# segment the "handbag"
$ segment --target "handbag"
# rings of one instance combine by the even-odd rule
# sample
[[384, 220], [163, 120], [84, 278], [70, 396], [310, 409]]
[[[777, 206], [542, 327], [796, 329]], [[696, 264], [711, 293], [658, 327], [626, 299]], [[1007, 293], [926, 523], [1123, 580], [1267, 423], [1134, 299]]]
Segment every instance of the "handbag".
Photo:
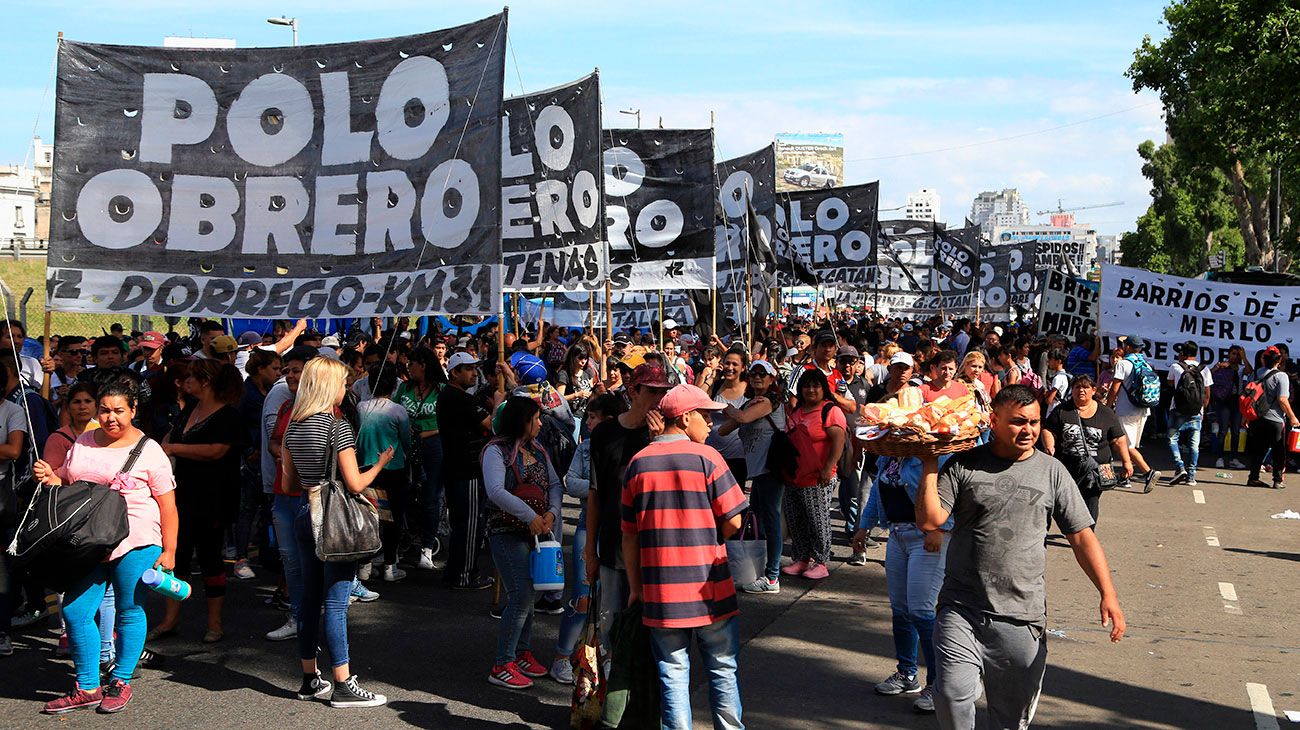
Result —
[[772, 435], [765, 463], [766, 470], [784, 479], [793, 475], [798, 462], [798, 452], [787, 432], [783, 429], [777, 427], [770, 415], [764, 417], [772, 429]]
[[356, 562], [370, 557], [382, 548], [377, 507], [363, 495], [351, 493], [337, 476], [337, 455], [334, 449], [334, 427], [331, 423], [327, 456], [330, 464], [327, 477], [308, 491], [309, 511], [317, 558], [323, 562]]
[[[47, 586], [64, 593], [106, 559], [129, 534], [126, 499], [112, 485], [78, 480], [66, 485], [50, 486], [38, 483], [8, 550], [18, 566], [38, 575]], [[122, 467], [114, 477], [114, 482], [131, 471], [149, 439], [143, 436], [130, 451]]]
[[574, 680], [571, 700], [570, 727], [576, 730], [593, 730], [601, 718], [607, 689], [607, 680], [601, 655], [599, 639], [600, 633], [600, 586], [597, 582], [589, 595], [587, 616], [574, 652], [570, 658], [573, 668]]
[[765, 573], [767, 561], [767, 544], [765, 539], [760, 539], [756, 516], [751, 508], [745, 513], [740, 530], [730, 539], [725, 541], [729, 571], [734, 582], [737, 587], [752, 583]]

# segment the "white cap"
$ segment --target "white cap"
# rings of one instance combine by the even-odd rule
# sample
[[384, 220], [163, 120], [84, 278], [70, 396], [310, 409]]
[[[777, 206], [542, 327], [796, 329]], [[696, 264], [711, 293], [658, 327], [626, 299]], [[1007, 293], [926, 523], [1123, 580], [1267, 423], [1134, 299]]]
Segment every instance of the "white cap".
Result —
[[1004, 332], [1003, 328], [1000, 326], [994, 326], [991, 331], [1000, 337], [1003, 337]]
[[662, 327], [665, 331], [679, 328], [677, 324], [673, 319], [669, 318], [662, 321]]
[[336, 335], [330, 335], [322, 338], [321, 343], [322, 347], [335, 348], [341, 347], [339, 339]]
[[466, 352], [457, 352], [451, 356], [448, 362], [447, 370], [450, 371], [460, 366], [467, 365], [475, 365], [479, 363], [479, 359]]
[[899, 352], [892, 357], [889, 363], [890, 367], [896, 364], [905, 364], [910, 367], [916, 366], [912, 355], [905, 352]]
[[756, 369], [760, 369], [766, 371], [771, 376], [775, 378], [778, 374], [776, 370], [771, 363], [765, 360], [754, 360], [748, 370], [751, 372]]

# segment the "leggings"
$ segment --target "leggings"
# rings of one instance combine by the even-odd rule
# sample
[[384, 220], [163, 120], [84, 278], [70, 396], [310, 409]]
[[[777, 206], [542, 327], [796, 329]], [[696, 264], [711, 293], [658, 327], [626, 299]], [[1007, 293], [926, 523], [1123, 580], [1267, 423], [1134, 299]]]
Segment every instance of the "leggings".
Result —
[[140, 580], [144, 571], [154, 565], [161, 553], [161, 547], [154, 545], [137, 548], [114, 560], [99, 564], [65, 593], [63, 610], [79, 688], [90, 690], [100, 686], [100, 630], [96, 623], [107, 586], [111, 583], [116, 601], [117, 663], [112, 676], [129, 684], [145, 644], [147, 625], [144, 604], [148, 589]]
[[441, 520], [444, 498], [444, 486], [441, 475], [443, 449], [440, 435], [421, 437], [419, 446], [421, 453], [423, 480], [420, 494], [422, 503], [421, 546], [425, 548], [432, 548], [437, 541], [439, 527]]
[[381, 521], [381, 532], [383, 561], [385, 565], [396, 565], [405, 512], [405, 503], [407, 487], [407, 470], [403, 469], [384, 469], [371, 486], [376, 489], [383, 489], [386, 493], [388, 509], [392, 517], [391, 521]]
[[824, 564], [830, 561], [831, 549], [831, 533], [829, 511], [831, 493], [838, 487], [833, 478], [831, 485], [803, 487], [786, 486], [784, 497], [786, 522], [790, 534], [792, 550], [791, 557], [796, 561], [810, 561]]
[[192, 556], [196, 550], [203, 579], [205, 596], [209, 598], [219, 598], [225, 596], [227, 580], [222, 552], [224, 544], [225, 527], [218, 517], [204, 513], [201, 509], [194, 507], [177, 508], [179, 517], [175, 573], [182, 576], [189, 575]]

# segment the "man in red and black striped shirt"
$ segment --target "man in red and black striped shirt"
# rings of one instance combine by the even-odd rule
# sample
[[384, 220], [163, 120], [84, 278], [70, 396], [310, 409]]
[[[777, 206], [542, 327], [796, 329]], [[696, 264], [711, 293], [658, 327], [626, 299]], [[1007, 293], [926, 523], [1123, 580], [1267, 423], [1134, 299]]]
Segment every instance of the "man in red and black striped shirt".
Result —
[[686, 383], [673, 388], [660, 400], [659, 409], [664, 418], [664, 432], [632, 459], [627, 468], [622, 496], [623, 552], [630, 589], [629, 605], [642, 601], [643, 623], [649, 627], [662, 690], [662, 719], [664, 728], [691, 728], [689, 648], [695, 638], [708, 669], [711, 686], [710, 697], [715, 728], [742, 729], [739, 685], [736, 676], [739, 642], [737, 598], [723, 541], [740, 529], [742, 513], [749, 504], [721, 455], [705, 443], [712, 422], [705, 412], [723, 408], [697, 387]]

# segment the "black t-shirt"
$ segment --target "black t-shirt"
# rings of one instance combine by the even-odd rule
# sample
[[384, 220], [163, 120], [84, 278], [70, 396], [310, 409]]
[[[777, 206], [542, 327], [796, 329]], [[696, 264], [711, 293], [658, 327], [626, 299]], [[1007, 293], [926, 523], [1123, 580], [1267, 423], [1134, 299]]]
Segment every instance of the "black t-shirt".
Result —
[[490, 412], [473, 396], [457, 387], [447, 386], [440, 392], [436, 406], [437, 417], [443, 446], [442, 479], [478, 479], [482, 477], [480, 458], [481, 451], [489, 436], [481, 424]]
[[647, 426], [628, 429], [621, 425], [618, 418], [612, 418], [597, 426], [590, 436], [591, 471], [590, 476], [590, 488], [596, 490], [599, 509], [599, 534], [597, 538], [597, 555], [602, 566], [613, 568], [616, 564], [616, 558], [621, 548], [621, 492], [624, 485], [624, 474], [627, 466], [634, 455], [651, 443], [651, 437]]
[[[1091, 418], [1078, 418], [1082, 428], [1082, 435], [1088, 454], [1099, 464], [1110, 464], [1114, 457], [1111, 446], [1112, 441], [1124, 435], [1124, 431], [1114, 411], [1100, 402]], [[1078, 435], [1074, 430], [1074, 418], [1066, 414], [1078, 415], [1077, 405], [1071, 400], [1062, 404], [1049, 415], [1044, 423], [1044, 427], [1051, 431], [1056, 441], [1056, 454], [1073, 472], [1074, 462], [1083, 456], [1072, 451], [1070, 447], [1078, 442]]]
[[170, 441], [177, 444], [196, 445], [231, 444], [224, 457], [215, 461], [202, 461], [179, 456], [175, 458], [176, 501], [179, 508], [196, 515], [212, 516], [228, 521], [235, 516], [238, 508], [240, 482], [239, 465], [244, 432], [238, 409], [226, 404], [186, 431], [185, 427], [196, 406], [191, 404], [181, 412], [170, 433]]

